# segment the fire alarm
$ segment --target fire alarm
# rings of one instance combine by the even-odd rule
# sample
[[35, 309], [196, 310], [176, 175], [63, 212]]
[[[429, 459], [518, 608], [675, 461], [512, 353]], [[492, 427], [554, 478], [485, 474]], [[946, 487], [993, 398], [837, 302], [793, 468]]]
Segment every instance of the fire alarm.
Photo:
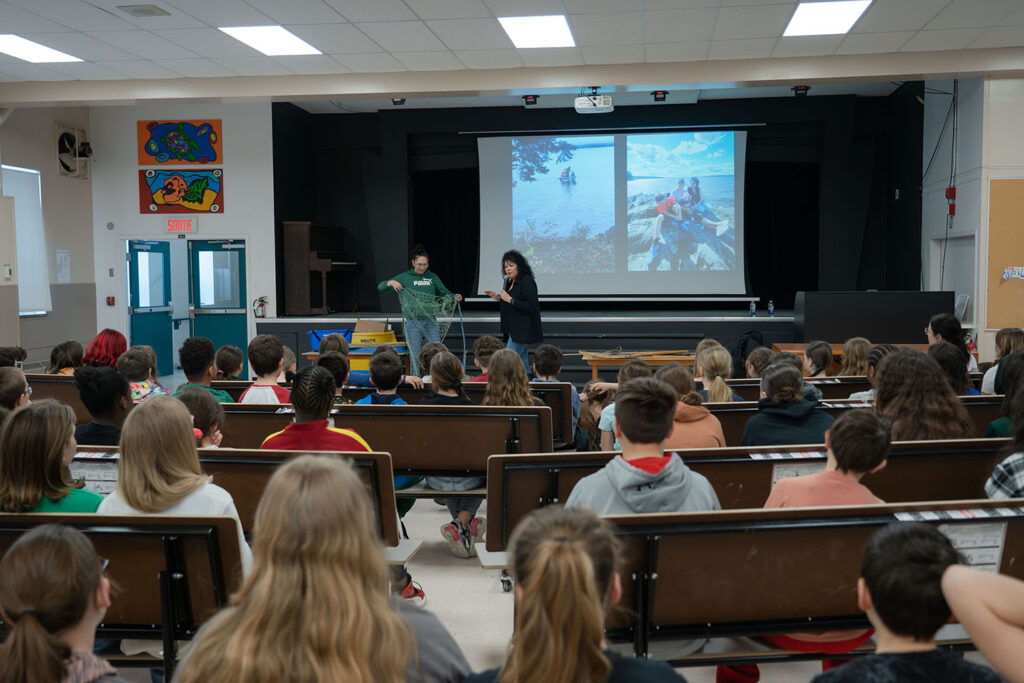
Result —
[[107, 296], [106, 299], [106, 304], [109, 306], [115, 306], [115, 297], [113, 296]]

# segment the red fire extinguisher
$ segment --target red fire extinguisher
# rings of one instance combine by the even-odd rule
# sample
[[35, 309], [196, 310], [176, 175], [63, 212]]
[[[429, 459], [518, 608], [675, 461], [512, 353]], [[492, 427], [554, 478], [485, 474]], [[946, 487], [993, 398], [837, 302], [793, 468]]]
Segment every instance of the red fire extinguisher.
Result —
[[268, 301], [267, 297], [261, 296], [254, 300], [252, 307], [253, 307], [254, 316], [257, 318], [266, 318], [266, 308]]

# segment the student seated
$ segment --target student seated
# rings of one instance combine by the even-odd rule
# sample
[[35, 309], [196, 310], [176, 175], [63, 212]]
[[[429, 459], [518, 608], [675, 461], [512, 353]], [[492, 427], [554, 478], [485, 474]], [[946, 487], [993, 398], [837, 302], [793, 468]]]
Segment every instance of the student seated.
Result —
[[335, 382], [335, 396], [333, 401], [334, 405], [347, 405], [352, 404], [352, 400], [343, 396], [343, 388], [350, 373], [347, 357], [336, 351], [328, 351], [319, 354], [315, 364], [328, 370], [334, 378]]
[[71, 408], [55, 401], [47, 399], [24, 406], [11, 413], [3, 423], [0, 435], [0, 512], [55, 512], [60, 513], [95, 512], [103, 499], [101, 495], [84, 489], [84, 480], [73, 481], [68, 467], [78, 447], [74, 435], [74, 414]]
[[837, 376], [866, 376], [867, 372], [867, 356], [872, 347], [869, 340], [863, 337], [852, 337], [844, 343], [842, 355], [842, 368]]
[[[804, 360], [793, 352], [782, 352], [774, 352], [770, 359], [769, 365], [780, 363], [785, 363], [790, 365], [795, 368], [802, 378], [806, 370]], [[803, 397], [807, 400], [820, 401], [822, 398], [822, 392], [816, 385], [803, 381]]]
[[217, 349], [215, 356], [216, 375], [216, 379], [221, 380], [230, 380], [237, 379], [241, 373], [243, 368], [243, 357], [241, 349], [237, 346], [233, 345], [225, 345]]
[[[153, 397], [137, 405], [125, 421], [121, 440], [116, 491], [104, 498], [97, 511], [101, 514], [138, 514], [153, 513], [173, 515], [227, 515], [235, 519], [240, 539], [243, 573], [248, 572], [252, 559], [232, 497], [227, 491], [213, 483], [211, 477], [204, 475], [199, 462], [191, 418], [183, 403], [170, 397]], [[226, 571], [237, 571], [232, 567], [226, 567]]]
[[[1024, 386], [1021, 386], [1023, 378], [1018, 378], [1013, 394], [1009, 417], [1004, 419], [1012, 420], [1016, 427], [1012, 434], [1013, 439], [1004, 451], [1005, 457], [995, 468], [985, 485], [986, 496], [995, 499], [1024, 497], [1024, 430], [1020, 426], [1024, 421]], [[1024, 355], [1020, 351], [1013, 355]], [[1007, 371], [1012, 367], [1007, 364]]]
[[1001, 378], [1004, 385], [1004, 393], [1002, 405], [1003, 416], [994, 420], [988, 425], [985, 436], [989, 438], [1008, 438], [1013, 436], [1016, 428], [1024, 421], [1024, 398], [1018, 399], [1018, 394], [1024, 394], [1024, 350], [1013, 352], [1004, 358]]
[[819, 444], [824, 442], [825, 431], [832, 425], [833, 418], [818, 407], [818, 401], [803, 398], [803, 379], [798, 370], [788, 363], [775, 363], [766, 368], [761, 380], [761, 398], [758, 402], [758, 413], [747, 419], [740, 446], [807, 444]]
[[424, 373], [421, 378], [424, 383], [431, 383], [431, 378], [429, 371], [433, 359], [438, 353], [450, 351], [442, 342], [427, 342], [420, 350], [418, 358], [418, 366], [420, 371]]
[[725, 381], [731, 377], [732, 367], [732, 357], [728, 350], [721, 346], [712, 346], [702, 351], [696, 358], [695, 364], [701, 376], [703, 387], [698, 393], [704, 402], [719, 402], [744, 401], [742, 397], [732, 391]]
[[598, 426], [603, 409], [609, 405], [614, 397], [611, 389], [601, 388], [599, 380], [592, 379], [585, 384], [580, 394], [581, 406], [580, 418], [576, 435], [575, 451], [596, 451], [601, 450], [601, 432]]
[[975, 427], [964, 406], [945, 379], [937, 362], [926, 354], [907, 348], [903, 348], [883, 358], [878, 368], [875, 403], [876, 410], [893, 424], [893, 440], [965, 439], [975, 436]]
[[290, 385], [292, 382], [296, 373], [297, 363], [295, 352], [288, 346], [283, 346], [282, 371], [279, 376], [277, 382]]
[[212, 341], [203, 337], [190, 337], [184, 341], [182, 346], [179, 350], [179, 362], [187, 379], [187, 383], [179, 387], [173, 396], [177, 396], [182, 390], [191, 387], [197, 387], [210, 392], [220, 403], [234, 403], [233, 399], [226, 391], [212, 388], [212, 381], [216, 376], [215, 356], [216, 352]]
[[641, 377], [623, 383], [616, 394], [615, 435], [621, 443], [621, 455], [610, 460], [601, 470], [585, 477], [576, 484], [566, 502], [566, 508], [584, 508], [594, 510], [600, 514], [628, 514], [646, 512], [677, 512], [721, 509], [716, 493], [705, 477], [690, 470], [676, 454], [664, 454], [664, 442], [672, 431], [677, 404], [677, 394], [667, 383], [650, 377]]
[[92, 418], [92, 422], [76, 425], [75, 436], [77, 442], [84, 445], [117, 446], [123, 424], [133, 405], [130, 385], [127, 379], [112, 367], [100, 366], [85, 366], [75, 371], [75, 381], [82, 401]]
[[302, 455], [281, 466], [267, 483], [255, 515], [253, 570], [227, 608], [213, 617], [201, 630], [186, 652], [175, 679], [180, 683], [203, 683], [214, 680], [247, 681], [334, 681], [385, 682], [413, 681], [457, 683], [471, 671], [458, 645], [433, 614], [388, 596], [388, 570], [380, 544], [376, 518], [364, 484], [349, 462], [334, 456]]
[[868, 353], [866, 363], [866, 370], [865, 375], [873, 388], [863, 391], [851, 393], [848, 398], [857, 400], [872, 401], [874, 400], [876, 392], [877, 368], [883, 358], [890, 353], [897, 351], [899, 348], [891, 344], [884, 344], [873, 347]]
[[[337, 333], [332, 333], [322, 338], [318, 350], [318, 356], [332, 352], [336, 352], [342, 355], [349, 364], [350, 346], [342, 335]], [[372, 387], [369, 370], [352, 370], [350, 365], [345, 383], [360, 387]], [[418, 376], [402, 374], [399, 384], [406, 384], [415, 388], [423, 388], [424, 382]], [[391, 347], [381, 346], [374, 350], [374, 354], [385, 349], [395, 351]], [[338, 383], [339, 395], [342, 385]], [[286, 347], [286, 355], [288, 350]]]
[[[482, 502], [481, 498], [451, 496], [442, 498], [451, 515], [452, 521], [441, 525], [441, 535], [448, 544], [449, 553], [461, 558], [468, 558], [476, 555], [475, 545], [484, 538], [485, 518], [475, 515]], [[466, 396], [462, 388], [463, 366], [457, 357], [445, 350], [434, 355], [430, 366], [424, 368], [432, 378], [431, 385], [433, 392], [423, 397], [419, 405], [474, 405], [473, 401]], [[434, 490], [455, 492], [481, 488], [486, 484], [483, 478], [473, 477], [445, 477], [429, 476], [424, 479], [426, 487]]]
[[6, 639], [0, 646], [0, 680], [14, 683], [44, 681], [86, 683], [127, 683], [106, 660], [93, 654], [96, 628], [103, 620], [111, 601], [110, 580], [104, 576], [106, 561], [98, 556], [90, 540], [81, 532], [71, 527], [54, 524], [43, 524], [24, 533], [7, 551], [0, 562], [0, 614], [9, 630]]
[[117, 371], [128, 380], [132, 403], [138, 403], [152, 395], [160, 395], [169, 396], [170, 392], [158, 384], [153, 376], [151, 357], [145, 349], [133, 346], [126, 351], [117, 359]]
[[0, 367], [11, 367], [22, 368], [27, 357], [27, 353], [25, 349], [21, 347], [16, 346], [14, 347], [0, 347]]
[[269, 435], [261, 445], [261, 449], [345, 451], [371, 451], [370, 446], [354, 430], [333, 427], [328, 421], [335, 393], [335, 385], [333, 377], [324, 367], [309, 366], [301, 369], [296, 375], [291, 393], [292, 403], [295, 410], [295, 420], [280, 431]]
[[755, 378], [760, 377], [764, 369], [770, 362], [772, 351], [767, 347], [762, 346], [754, 349], [749, 353], [745, 361], [746, 375], [749, 378]]
[[831, 345], [823, 341], [813, 341], [806, 346], [804, 357], [804, 369], [808, 378], [824, 378], [828, 376], [827, 371], [833, 360], [833, 356]]
[[951, 344], [947, 342], [938, 342], [928, 347], [928, 355], [938, 363], [945, 378], [956, 395], [962, 395], [973, 396], [981, 393], [971, 385], [968, 374], [957, 349]]
[[986, 371], [983, 377], [981, 387], [981, 394], [1004, 394], [1005, 390], [996, 390], [996, 379], [1002, 376], [1003, 368], [1003, 360], [1009, 355], [1017, 351], [1024, 351], [1024, 330], [1017, 328], [1003, 328], [998, 331], [995, 336], [996, 356], [994, 365]]
[[191, 416], [193, 431], [197, 441], [197, 446], [203, 448], [216, 448], [221, 446], [223, 438], [222, 430], [225, 420], [225, 412], [222, 406], [209, 392], [193, 387], [184, 390], [177, 397], [185, 406]]
[[0, 422], [11, 411], [30, 402], [31, 388], [28, 384], [24, 372], [19, 368], [5, 366], [0, 368]]
[[45, 374], [64, 375], [72, 375], [75, 369], [83, 365], [84, 349], [80, 343], [72, 340], [58, 343], [51, 351], [49, 364], [46, 369]]
[[115, 367], [117, 360], [127, 349], [127, 340], [123, 334], [110, 328], [106, 328], [97, 334], [93, 340], [86, 346], [83, 356], [84, 365]]
[[821, 674], [813, 679], [813, 683], [836, 683], [874, 681], [926, 682], [951, 681], [978, 683], [999, 683], [1000, 677], [990, 669], [964, 660], [960, 654], [936, 648], [936, 632], [949, 621], [951, 613], [942, 593], [942, 577], [947, 568], [962, 563], [962, 557], [946, 536], [930, 525], [910, 522], [894, 522], [873, 534], [865, 552], [857, 585], [858, 606], [866, 613], [876, 631], [877, 646], [874, 654], [860, 658]]
[[374, 392], [356, 401], [356, 404], [391, 405], [407, 405], [406, 401], [397, 395], [397, 387], [403, 376], [403, 365], [398, 355], [390, 349], [385, 349], [374, 353], [369, 362], [370, 380], [375, 388]]
[[676, 392], [677, 400], [672, 431], [663, 444], [665, 449], [690, 448], [716, 448], [726, 446], [724, 435], [720, 422], [702, 403], [701, 395], [696, 391], [696, 387], [689, 370], [680, 363], [672, 363], [660, 367], [653, 377], [668, 384]]
[[274, 335], [264, 334], [253, 338], [248, 345], [247, 352], [250, 367], [258, 378], [240, 396], [239, 403], [284, 404], [290, 403], [290, 390], [279, 385], [278, 381], [282, 368], [284, 348], [279, 339]]
[[474, 364], [481, 372], [481, 374], [468, 380], [471, 382], [488, 382], [488, 369], [490, 360], [494, 353], [504, 348], [504, 345], [497, 337], [486, 335], [477, 338], [474, 342], [473, 347]]
[[949, 313], [942, 313], [932, 316], [925, 330], [925, 334], [929, 345], [942, 341], [948, 342], [954, 345], [960, 354], [968, 372], [975, 372], [979, 370], [977, 360], [967, 347], [967, 336], [961, 325], [960, 321], [953, 315]]
[[[534, 376], [533, 382], [559, 382], [558, 375], [562, 372], [563, 358], [561, 351], [556, 346], [549, 344], [541, 344], [533, 352], [533, 361], [532, 368]], [[581, 403], [579, 395], [574, 388], [571, 388], [572, 412], [572, 426], [574, 434], [577, 426], [581, 411]]]
[[321, 354], [332, 351], [341, 353], [343, 355], [348, 356], [350, 348], [348, 342], [342, 334], [336, 333], [331, 333], [321, 338], [318, 347], [318, 354]]
[[487, 367], [488, 375], [487, 386], [481, 404], [492, 406], [546, 406], [544, 402], [531, 393], [525, 367], [519, 354], [510, 349], [500, 349], [491, 356]]
[[[610, 403], [603, 408], [598, 424], [600, 435], [600, 447], [602, 451], [620, 450], [621, 446], [615, 435], [614, 425], [616, 414], [614, 398]], [[630, 359], [619, 370], [616, 384], [609, 386], [615, 390], [627, 381], [642, 377], [651, 377], [653, 373], [652, 367], [640, 359]]]
[[518, 524], [511, 538], [508, 554], [511, 573], [515, 580], [516, 612], [513, 638], [501, 668], [467, 676], [466, 683], [524, 683], [531, 680], [549, 683], [576, 683], [583, 681], [626, 683], [671, 683], [684, 681], [668, 664], [644, 658], [626, 658], [608, 648], [603, 633], [604, 615], [617, 604], [622, 594], [621, 578], [615, 569], [620, 562], [621, 546], [611, 526], [591, 511], [565, 509], [555, 505], [532, 511]]

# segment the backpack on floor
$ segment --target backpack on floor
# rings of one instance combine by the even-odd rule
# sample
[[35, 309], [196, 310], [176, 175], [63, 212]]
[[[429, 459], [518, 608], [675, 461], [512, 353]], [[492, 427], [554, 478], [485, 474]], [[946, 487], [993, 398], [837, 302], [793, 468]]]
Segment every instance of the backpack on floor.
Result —
[[733, 367], [732, 378], [741, 378], [746, 377], [745, 359], [752, 350], [760, 346], [765, 346], [764, 339], [761, 333], [755, 330], [751, 330], [742, 334], [739, 338], [731, 351], [733, 359]]

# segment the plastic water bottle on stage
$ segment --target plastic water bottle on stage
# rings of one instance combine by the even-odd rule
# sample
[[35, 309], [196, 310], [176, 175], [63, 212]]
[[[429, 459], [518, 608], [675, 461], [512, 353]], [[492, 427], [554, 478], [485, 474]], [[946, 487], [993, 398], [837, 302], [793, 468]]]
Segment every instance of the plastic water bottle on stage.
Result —
[[774, 314], [775, 310], [773, 300], [769, 300], [768, 305], [768, 313], [769, 317], [774, 317]]
[[752, 317], [756, 316], [756, 302], [752, 300], [750, 301], [749, 310], [750, 316]]

